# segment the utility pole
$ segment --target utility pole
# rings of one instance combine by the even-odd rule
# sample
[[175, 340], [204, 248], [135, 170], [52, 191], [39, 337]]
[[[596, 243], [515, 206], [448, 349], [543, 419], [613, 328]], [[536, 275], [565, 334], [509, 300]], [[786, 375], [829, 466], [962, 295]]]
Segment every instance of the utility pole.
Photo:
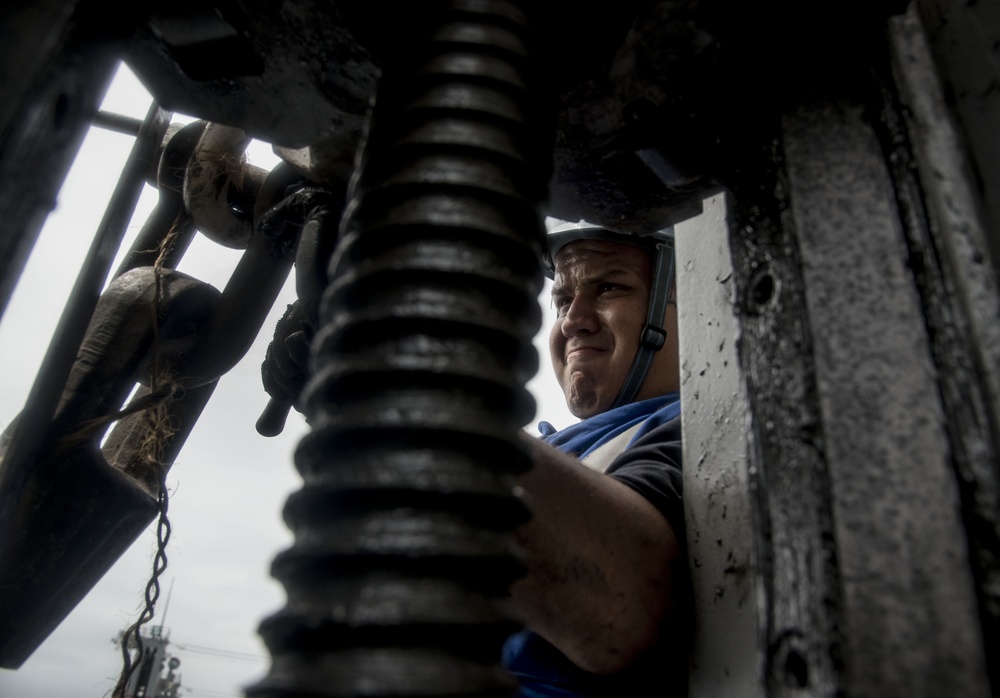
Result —
[[[142, 655], [134, 658], [138, 666], [132, 675], [125, 689], [124, 698], [177, 698], [181, 687], [181, 677], [178, 671], [180, 660], [168, 653], [169, 633], [165, 633], [162, 625], [152, 627], [149, 633], [142, 635]], [[119, 642], [129, 641], [123, 637], [119, 637]]]
[[[142, 655], [134, 657], [139, 666], [133, 673], [126, 687], [124, 698], [177, 698], [181, 685], [180, 673], [176, 673], [181, 661], [176, 657], [170, 656], [167, 651], [169, 633], [165, 632], [164, 625], [173, 586], [172, 580], [165, 602], [160, 624], [151, 628], [149, 634], [142, 634]], [[119, 636], [119, 642], [129, 642], [123, 636]]]

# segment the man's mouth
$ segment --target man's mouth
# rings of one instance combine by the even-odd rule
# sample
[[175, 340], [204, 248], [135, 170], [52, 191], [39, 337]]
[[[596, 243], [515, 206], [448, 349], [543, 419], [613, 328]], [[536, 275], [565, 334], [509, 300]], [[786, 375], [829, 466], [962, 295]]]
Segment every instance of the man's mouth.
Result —
[[600, 353], [604, 351], [602, 348], [593, 346], [576, 346], [568, 349], [567, 348], [566, 355], [567, 360], [574, 357], [580, 357]]

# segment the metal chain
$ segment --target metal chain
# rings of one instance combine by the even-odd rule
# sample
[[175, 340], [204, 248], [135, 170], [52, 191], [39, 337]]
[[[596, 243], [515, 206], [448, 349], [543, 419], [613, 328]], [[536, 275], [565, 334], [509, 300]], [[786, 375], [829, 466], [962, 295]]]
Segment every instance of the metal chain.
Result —
[[[124, 698], [126, 689], [133, 673], [138, 666], [143, 655], [143, 644], [140, 631], [142, 626], [154, 618], [155, 606], [160, 594], [159, 578], [165, 570], [167, 565], [166, 547], [170, 538], [171, 526], [167, 514], [169, 497], [166, 482], [166, 469], [162, 469], [162, 475], [158, 500], [157, 547], [154, 557], [152, 574], [145, 588], [144, 605], [139, 617], [123, 634], [121, 647], [123, 663], [122, 671], [112, 694], [112, 698]], [[136, 647], [136, 663], [132, 662], [129, 647], [129, 636], [134, 639]]]

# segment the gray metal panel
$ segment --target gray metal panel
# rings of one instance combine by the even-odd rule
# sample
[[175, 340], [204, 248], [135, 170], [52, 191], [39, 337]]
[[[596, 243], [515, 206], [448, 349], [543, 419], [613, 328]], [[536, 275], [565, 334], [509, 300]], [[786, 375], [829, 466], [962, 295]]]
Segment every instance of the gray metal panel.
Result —
[[874, 133], [861, 105], [845, 100], [825, 100], [796, 109], [785, 116], [784, 143], [815, 355], [817, 387], [823, 424], [842, 588], [844, 653], [849, 696], [988, 696], [989, 691], [960, 507], [919, 297], [910, 272], [892, 185]]

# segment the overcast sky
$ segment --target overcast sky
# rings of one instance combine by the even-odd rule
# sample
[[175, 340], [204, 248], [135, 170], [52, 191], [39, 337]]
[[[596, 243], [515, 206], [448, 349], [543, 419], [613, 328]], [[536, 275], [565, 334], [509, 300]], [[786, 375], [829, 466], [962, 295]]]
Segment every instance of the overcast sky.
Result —
[[[282, 435], [270, 439], [257, 434], [254, 425], [268, 398], [260, 383], [260, 364], [278, 318], [294, 297], [291, 276], [247, 357], [224, 377], [168, 475], [169, 515], [172, 529], [157, 616], [150, 625], [163, 624], [171, 642], [168, 652], [180, 659], [184, 696], [241, 697], [241, 688], [266, 674], [268, 655], [256, 631], [261, 620], [284, 606], [284, 590], [268, 573], [273, 556], [291, 544], [291, 534], [280, 519], [286, 497], [301, 485], [293, 464], [293, 450], [308, 428], [294, 411]], [[133, 141], [129, 137], [93, 128], [62, 190], [0, 325], [0, 428], [6, 427], [22, 408], [125, 159]], [[156, 546], [154, 524], [139, 538], [67, 618], [18, 670], [0, 670], [0, 696], [7, 698], [84, 698], [109, 695], [122, 666], [114, 638], [138, 617]], [[179, 268], [222, 289], [241, 253], [197, 238]], [[548, 368], [547, 352], [540, 354], [540, 374], [528, 385], [538, 404], [538, 416], [563, 427], [572, 421]], [[150, 98], [129, 71], [121, 70], [105, 101], [104, 109], [142, 118]], [[156, 192], [148, 185], [129, 230], [129, 242], [156, 203]], [[277, 161], [264, 144], [247, 151], [252, 163], [269, 170]], [[547, 303], [543, 302], [546, 327], [551, 320]], [[535, 345], [545, 352], [543, 335]]]

